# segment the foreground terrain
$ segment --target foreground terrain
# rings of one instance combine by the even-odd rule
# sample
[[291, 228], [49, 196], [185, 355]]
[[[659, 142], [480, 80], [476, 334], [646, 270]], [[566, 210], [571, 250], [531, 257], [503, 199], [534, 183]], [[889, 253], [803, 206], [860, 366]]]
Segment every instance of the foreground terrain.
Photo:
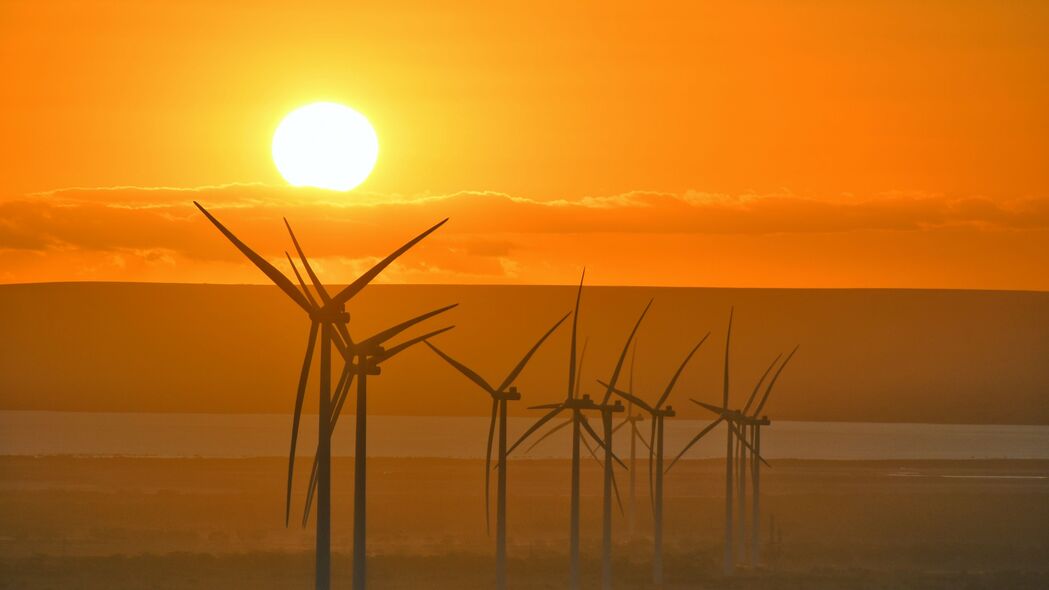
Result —
[[[753, 588], [1040, 588], [1049, 583], [1049, 461], [865, 462], [778, 461], [763, 472], [762, 567], [744, 567], [734, 580], [720, 577], [723, 475], [720, 461], [687, 461], [676, 466], [667, 479], [667, 581], [669, 587]], [[279, 588], [308, 586], [312, 575], [312, 529], [302, 529], [295, 515], [290, 529], [283, 526], [283, 459], [173, 459], [0, 457], [0, 588]], [[471, 460], [374, 459], [369, 462], [369, 527], [370, 577], [375, 588], [482, 587], [492, 582], [489, 537], [485, 537], [480, 462]], [[567, 534], [567, 462], [518, 460], [512, 464], [510, 512], [511, 582], [518, 588], [563, 588]], [[628, 473], [617, 474], [628, 512], [616, 517], [616, 571], [621, 587], [649, 587], [650, 524], [645, 465], [638, 468], [635, 532], [630, 534]], [[334, 572], [337, 587], [348, 587], [352, 494], [352, 458], [335, 463]], [[597, 586], [600, 494], [598, 466], [589, 461], [584, 470], [583, 540], [588, 586]], [[301, 510], [305, 481], [296, 481], [296, 506]], [[769, 538], [769, 518], [774, 518], [779, 533]]]

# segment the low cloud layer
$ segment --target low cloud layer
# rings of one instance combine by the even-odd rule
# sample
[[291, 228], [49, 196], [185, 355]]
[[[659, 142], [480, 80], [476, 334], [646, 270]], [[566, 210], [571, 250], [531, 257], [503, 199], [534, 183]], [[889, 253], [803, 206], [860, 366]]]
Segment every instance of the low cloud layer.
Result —
[[[446, 281], [468, 282], [534, 280], [546, 270], [552, 283], [561, 279], [553, 271], [566, 261], [582, 261], [612, 243], [650, 244], [652, 256], [665, 257], [654, 242], [690, 244], [741, 243], [784, 244], [861, 241], [875, 233], [883, 240], [916, 240], [922, 235], [950, 235], [955, 242], [960, 234], [1021, 233], [1042, 236], [1049, 228], [1049, 197], [1003, 201], [986, 198], [907, 194], [822, 199], [789, 194], [727, 195], [692, 192], [681, 195], [645, 192], [570, 200], [537, 200], [490, 192], [463, 192], [447, 195], [352, 195], [260, 185], [228, 185], [190, 189], [121, 187], [64, 189], [0, 201], [0, 275], [5, 281], [110, 279], [139, 280], [252, 280], [238, 254], [191, 204], [196, 199], [263, 255], [278, 262], [290, 244], [281, 221], [284, 216], [296, 227], [306, 249], [333, 276], [344, 281], [413, 235], [446, 216], [452, 221], [393, 269], [391, 280]], [[676, 252], [685, 260], [699, 252]]]

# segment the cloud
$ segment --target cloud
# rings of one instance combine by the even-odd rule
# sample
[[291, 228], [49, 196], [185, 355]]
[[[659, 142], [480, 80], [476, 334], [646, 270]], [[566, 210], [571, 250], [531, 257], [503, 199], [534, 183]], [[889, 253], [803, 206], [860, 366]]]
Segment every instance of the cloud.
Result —
[[607, 196], [544, 200], [522, 198], [495, 192], [462, 192], [444, 195], [406, 195], [348, 194], [256, 184], [234, 184], [185, 189], [160, 187], [71, 188], [0, 200], [0, 251], [28, 265], [27, 253], [42, 254], [56, 264], [78, 264], [74, 276], [160, 277], [179, 268], [172, 276], [193, 276], [190, 267], [244, 269], [244, 261], [191, 204], [197, 199], [258, 252], [280, 264], [290, 244], [282, 224], [284, 216], [297, 228], [304, 247], [317, 264], [335, 276], [350, 277], [436, 221], [449, 216], [452, 221], [406, 257], [389, 273], [398, 279], [471, 280], [515, 276], [524, 258], [536, 264], [534, 253], [555, 242], [563, 248], [573, 239], [599, 241], [661, 235], [724, 237], [837, 234], [864, 231], [925, 232], [935, 230], [986, 231], [1046, 230], [1049, 226], [1049, 198], [997, 200], [976, 196], [962, 197], [921, 194], [893, 194], [870, 197], [814, 198], [789, 193], [732, 195], [695, 192], [680, 194], [637, 192]]

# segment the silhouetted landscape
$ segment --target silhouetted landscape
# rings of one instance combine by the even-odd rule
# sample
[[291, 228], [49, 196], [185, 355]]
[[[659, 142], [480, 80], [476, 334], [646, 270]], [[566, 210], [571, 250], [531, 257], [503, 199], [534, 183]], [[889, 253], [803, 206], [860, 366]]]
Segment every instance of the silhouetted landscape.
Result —
[[1049, 588], [1049, 112], [1049, 1], [793, 2], [762, 0], [515, 2], [382, 1], [145, 2], [82, 0], [3, 0], [0, 4], [0, 161], [0, 590], [286, 590], [473, 590], [982, 590]]
[[[769, 404], [778, 417], [806, 420], [1043, 424], [1049, 421], [1042, 395], [1049, 382], [1047, 366], [1034, 360], [1049, 351], [1049, 294], [1017, 292], [590, 288], [579, 328], [589, 339], [591, 369], [582, 368], [584, 379], [602, 377], [626, 326], [586, 319], [617, 317], [654, 295], [650, 321], [640, 333], [636, 389], [659, 388], [683, 349], [702, 331], [722, 332], [726, 307], [735, 303], [735, 373], [747, 389], [773, 355], [798, 343], [802, 352]], [[720, 572], [724, 460], [686, 458], [666, 476], [664, 519], [665, 586], [735, 588], [1040, 588], [1049, 574], [1044, 557], [1049, 548], [1049, 460], [835, 460], [777, 459], [763, 473], [762, 567], [741, 567], [731, 579]], [[297, 472], [290, 529], [283, 526], [283, 458], [114, 457], [0, 456], [0, 564], [4, 588], [139, 588], [265, 588], [308, 585], [313, 577], [312, 528], [300, 525], [307, 473]], [[280, 293], [269, 287], [144, 284], [0, 285], [7, 335], [1, 344], [2, 409], [125, 412], [287, 412], [305, 326]], [[485, 535], [481, 463], [475, 459], [375, 457], [370, 461], [369, 582], [380, 588], [491, 586], [491, 538]], [[461, 327], [434, 340], [492, 374], [521, 354], [571, 299], [572, 287], [374, 286], [363, 292], [351, 308], [362, 332], [437, 303], [460, 302], [452, 320]], [[557, 459], [513, 460], [508, 489], [508, 570], [512, 587], [560, 587], [564, 584], [569, 462]], [[425, 432], [403, 431], [402, 440], [436, 435], [442, 416], [484, 415], [484, 393], [463, 382], [424, 349], [399, 357], [399, 367], [377, 382], [372, 414], [432, 415]], [[614, 512], [613, 556], [616, 579], [629, 587], [650, 587], [652, 517], [646, 451], [637, 462], [633, 532], [626, 512]], [[581, 466], [581, 583], [592, 587], [600, 577], [601, 466], [587, 458]], [[333, 460], [333, 575], [348, 576], [351, 565], [353, 458]], [[670, 402], [689, 420], [706, 419], [686, 398], [719, 399], [721, 351], [700, 348]], [[537, 416], [523, 406], [557, 399], [565, 388], [556, 353], [540, 351], [518, 382], [526, 403], [509, 406], [518, 419]], [[482, 347], [470, 346], [491, 331], [515, 335]], [[619, 490], [626, 498], [629, 475], [617, 469]]]
[[[985, 291], [618, 288], [589, 286], [578, 332], [591, 341], [582, 381], [583, 392], [599, 388], [594, 379], [606, 377], [635, 313], [653, 296], [656, 301], [639, 333], [637, 388], [646, 391], [662, 388], [669, 373], [701, 334], [723, 332], [729, 306], [736, 305], [734, 370], [742, 387], [749, 388], [776, 354], [801, 346], [769, 402], [768, 412], [783, 420], [1005, 424], [1049, 424], [1049, 362], [1049, 293]], [[0, 298], [5, 336], [0, 342], [0, 409], [98, 411], [288, 413], [290, 409], [309, 324], [277, 288], [266, 286], [74, 283], [0, 286]], [[572, 309], [573, 287], [516, 286], [376, 285], [361, 291], [349, 308], [356, 334], [367, 335], [395, 321], [447, 303], [460, 303], [445, 319], [457, 328], [433, 340], [485, 374], [500, 375], [558, 318]], [[392, 415], [486, 415], [481, 396], [425, 348], [406, 350], [375, 383], [369, 413]], [[566, 377], [562, 356], [568, 333], [560, 332], [539, 352], [519, 380], [526, 404], [511, 404], [510, 415], [531, 416], [525, 405], [554, 401], [563, 395]], [[703, 410], [683, 401], [691, 396], [713, 402], [720, 394], [721, 345], [715, 339], [700, 349], [682, 378], [673, 402], [683, 418], [707, 418]]]

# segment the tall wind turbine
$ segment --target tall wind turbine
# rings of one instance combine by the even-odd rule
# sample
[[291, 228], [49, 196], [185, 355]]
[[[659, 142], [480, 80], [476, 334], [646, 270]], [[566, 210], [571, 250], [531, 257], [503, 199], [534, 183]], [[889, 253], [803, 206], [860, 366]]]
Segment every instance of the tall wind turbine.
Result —
[[[691, 399], [694, 403], [717, 412], [719, 417], [702, 430], [687, 444], [666, 469], [668, 471], [697, 442], [724, 420], [727, 425], [726, 472], [726, 483], [725, 540], [723, 570], [724, 575], [731, 575], [735, 566], [733, 539], [733, 494], [735, 490], [733, 483], [733, 470], [738, 457], [734, 451], [734, 443], [737, 437], [751, 452], [750, 443], [741, 433], [739, 423], [744, 419], [740, 410], [728, 410], [729, 388], [729, 367], [732, 320], [734, 310], [730, 310], [730, 315], [727, 329], [723, 381], [723, 405], [718, 407]], [[765, 462], [759, 453], [754, 453], [758, 460]]]
[[[633, 538], [636, 532], [636, 508], [637, 498], [636, 489], [637, 444], [639, 440], [647, 447], [651, 458], [651, 448], [649, 444], [641, 434], [638, 423], [644, 420], [644, 412], [634, 412], [634, 404], [628, 401], [624, 418], [613, 430], [613, 434], [624, 426], [629, 425], [629, 489], [627, 517], [629, 537]], [[636, 394], [635, 383], [635, 375], [638, 339], [635, 339], [632, 354], [628, 382], [628, 391], [632, 394]], [[651, 469], [650, 471], [650, 497], [651, 493]]]
[[[652, 421], [652, 433], [649, 444], [650, 453], [649, 460], [652, 467], [649, 472], [653, 503], [654, 546], [653, 559], [653, 583], [660, 586], [663, 582], [663, 487], [664, 419], [676, 415], [671, 405], [664, 406], [683, 371], [691, 359], [709, 336], [709, 331], [687, 354], [671, 378], [663, 392], [654, 405], [650, 405], [638, 396], [616, 388], [611, 388], [616, 394], [649, 414]], [[604, 386], [609, 387], [606, 383], [599, 381]]]
[[616, 387], [625, 359], [634, 338], [652, 303], [651, 299], [640, 315], [625, 343], [608, 383], [603, 385], [607, 388], [601, 403], [598, 407], [602, 418], [603, 434], [602, 438], [604, 448], [602, 533], [602, 587], [606, 590], [611, 590], [612, 584], [612, 507], [613, 469], [613, 414], [624, 410], [622, 404], [618, 399], [613, 405], [608, 403]]
[[[353, 282], [331, 297], [302, 256], [303, 261], [322, 302], [316, 301], [300, 280], [301, 291], [282, 273], [238, 238], [199, 203], [193, 203], [223, 235], [307, 314], [312, 322], [296, 398], [291, 439], [288, 486], [285, 520], [287, 525], [290, 508], [290, 493], [298, 429], [308, 376], [319, 331], [320, 355], [318, 435], [317, 504], [315, 583], [317, 590], [330, 589], [331, 494], [331, 425], [334, 414], [331, 381], [333, 343], [344, 361], [344, 370], [335, 394], [344, 395], [349, 387], [351, 372], [358, 376], [357, 450], [355, 456], [355, 471], [360, 474], [355, 480], [354, 563], [354, 587], [358, 590], [365, 588], [364, 533], [364, 482], [365, 448], [362, 440], [366, 419], [362, 404], [364, 373], [378, 373], [378, 364], [366, 362], [382, 359], [386, 353], [382, 348], [383, 343], [416, 323], [447, 310], [450, 306], [401, 323], [361, 343], [354, 343], [347, 329], [349, 316], [345, 311], [345, 304], [396, 259], [447, 221], [443, 220], [417, 236], [379, 262]], [[351, 361], [353, 356], [365, 360], [354, 367]]]
[[554, 404], [535, 405], [529, 409], [545, 409], [550, 410], [537, 420], [510, 448], [506, 454], [511, 453], [534, 433], [563, 411], [571, 412], [572, 440], [570, 520], [569, 557], [570, 565], [569, 586], [570, 590], [578, 590], [580, 583], [580, 492], [580, 456], [581, 428], [584, 428], [583, 411], [600, 409], [588, 395], [576, 396], [576, 349], [579, 311], [585, 270], [578, 288], [573, 317], [569, 355], [567, 389], [565, 400]]
[[[745, 425], [749, 427], [750, 437], [750, 445], [756, 454], [760, 454], [760, 427], [770, 425], [769, 417], [760, 415], [779, 376], [798, 350], [797, 345], [787, 357], [776, 371], [757, 406], [748, 414], [752, 402], [764, 378], [759, 382], [743, 410], [745, 417]], [[755, 564], [761, 564], [760, 545], [760, 462], [751, 457], [750, 463], [752, 487], [751, 542], [750, 556]], [[780, 359], [779, 355], [769, 369]]]
[[508, 465], [507, 460], [507, 406], [509, 401], [521, 399], [521, 395], [513, 383], [531, 358], [543, 343], [564, 321], [571, 314], [566, 314], [547, 331], [524, 356], [497, 387], [493, 387], [477, 373], [427, 341], [426, 343], [432, 350], [454, 368], [489, 394], [492, 399], [491, 416], [486, 451], [484, 478], [485, 517], [486, 530], [488, 530], [490, 513], [489, 508], [491, 461], [494, 433], [498, 427], [498, 446], [497, 467], [498, 471], [497, 492], [496, 537], [496, 587], [500, 590], [506, 589], [506, 502]]

